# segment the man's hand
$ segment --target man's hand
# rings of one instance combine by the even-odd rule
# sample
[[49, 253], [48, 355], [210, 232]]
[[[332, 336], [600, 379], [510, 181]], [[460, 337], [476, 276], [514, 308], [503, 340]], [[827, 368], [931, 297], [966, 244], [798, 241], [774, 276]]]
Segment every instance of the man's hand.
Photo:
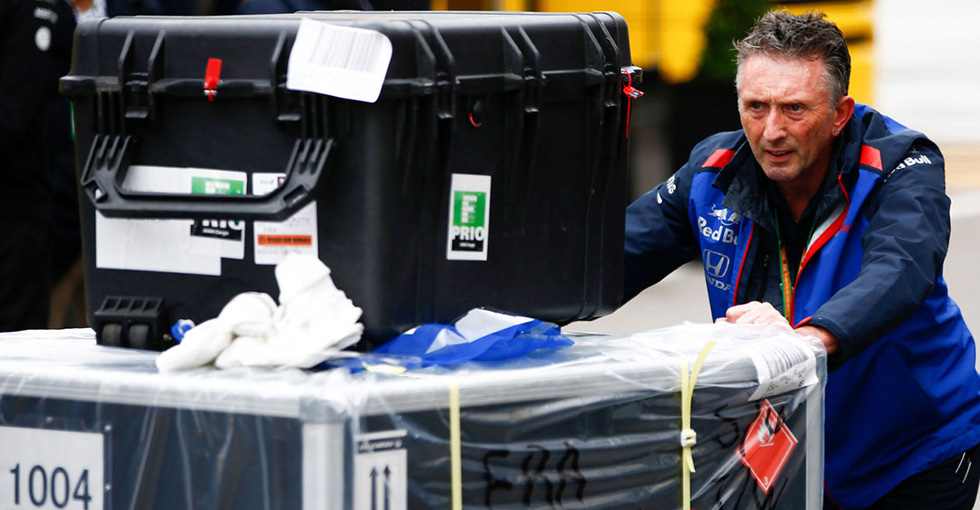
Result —
[[798, 334], [816, 338], [822, 342], [828, 354], [834, 354], [839, 348], [836, 336], [824, 328], [817, 326], [804, 325], [794, 329]]
[[[725, 322], [737, 324], [789, 324], [783, 315], [770, 304], [756, 301], [730, 307], [726, 312], [726, 317], [717, 319], [716, 322]], [[836, 336], [827, 330], [818, 326], [804, 325], [795, 329], [798, 334], [816, 338], [822, 342], [828, 354], [834, 354], [839, 348]]]
[[755, 301], [731, 307], [726, 311], [726, 317], [717, 319], [716, 322], [726, 322], [736, 324], [780, 324], [789, 325], [784, 316], [769, 303]]

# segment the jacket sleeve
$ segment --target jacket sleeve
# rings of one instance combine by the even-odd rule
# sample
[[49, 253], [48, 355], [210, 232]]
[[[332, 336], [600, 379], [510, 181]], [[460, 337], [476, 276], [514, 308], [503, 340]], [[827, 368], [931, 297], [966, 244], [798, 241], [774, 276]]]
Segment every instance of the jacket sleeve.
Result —
[[693, 171], [690, 165], [686, 165], [664, 182], [638, 199], [628, 207], [626, 213], [624, 302], [636, 296], [639, 292], [656, 283], [685, 263], [695, 258], [698, 254], [697, 243], [691, 224], [688, 205]]
[[824, 327], [837, 336], [840, 348], [841, 362], [853, 357], [908, 319], [925, 300], [940, 277], [947, 251], [950, 232], [950, 201], [945, 192], [944, 161], [938, 150], [919, 148], [931, 163], [921, 163], [894, 170], [882, 184], [869, 210], [869, 223], [862, 237], [863, 252], [860, 270], [855, 280], [840, 290], [813, 314], [810, 324]]

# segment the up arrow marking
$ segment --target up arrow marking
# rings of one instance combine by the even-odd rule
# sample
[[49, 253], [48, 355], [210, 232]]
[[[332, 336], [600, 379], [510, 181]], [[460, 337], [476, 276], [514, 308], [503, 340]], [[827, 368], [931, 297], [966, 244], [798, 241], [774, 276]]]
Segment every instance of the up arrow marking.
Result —
[[377, 510], [378, 507], [377, 502], [377, 482], [378, 474], [376, 468], [372, 468], [370, 473], [371, 481], [371, 510]]
[[390, 495], [391, 481], [391, 472], [390, 468], [387, 464], [384, 469], [384, 510], [390, 510], [391, 494]]

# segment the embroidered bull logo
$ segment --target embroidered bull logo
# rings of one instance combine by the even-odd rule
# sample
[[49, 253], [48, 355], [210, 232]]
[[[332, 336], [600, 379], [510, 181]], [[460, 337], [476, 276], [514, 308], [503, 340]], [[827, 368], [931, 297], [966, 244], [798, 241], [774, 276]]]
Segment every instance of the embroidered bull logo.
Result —
[[738, 213], [732, 212], [725, 208], [718, 208], [712, 203], [711, 211], [708, 215], [711, 217], [717, 218], [723, 225], [728, 226], [739, 223], [741, 217]]

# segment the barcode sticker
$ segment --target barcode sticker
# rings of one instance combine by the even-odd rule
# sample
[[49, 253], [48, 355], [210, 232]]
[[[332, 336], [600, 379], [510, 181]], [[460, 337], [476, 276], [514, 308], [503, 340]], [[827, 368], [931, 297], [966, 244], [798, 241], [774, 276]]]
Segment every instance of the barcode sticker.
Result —
[[289, 56], [286, 85], [288, 89], [313, 92], [348, 99], [372, 103], [377, 101], [381, 91], [392, 53], [391, 41], [382, 33], [370, 30], [333, 25], [304, 18], [300, 24], [292, 50]]
[[759, 381], [759, 386], [750, 398], [752, 401], [818, 383], [815, 353], [805, 345], [783, 339], [766, 342], [760, 342], [749, 345], [746, 350], [757, 370]]

